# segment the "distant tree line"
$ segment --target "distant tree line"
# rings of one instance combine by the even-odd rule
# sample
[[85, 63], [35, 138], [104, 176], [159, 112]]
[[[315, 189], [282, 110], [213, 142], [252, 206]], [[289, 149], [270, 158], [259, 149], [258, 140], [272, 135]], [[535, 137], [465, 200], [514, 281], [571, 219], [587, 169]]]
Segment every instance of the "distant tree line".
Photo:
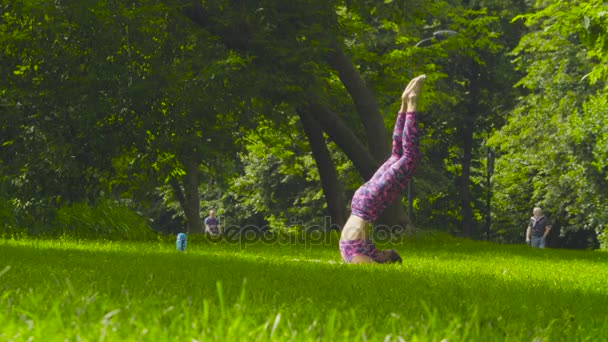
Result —
[[[606, 81], [608, 77], [608, 17], [601, 1], [466, 1], [278, 0], [250, 1], [219, 0], [61, 1], [23, 0], [0, 3], [0, 231], [57, 235], [75, 231], [127, 235], [130, 226], [139, 233], [142, 223], [162, 233], [201, 232], [205, 213], [212, 207], [233, 226], [246, 225], [273, 229], [319, 227], [338, 230], [347, 217], [352, 193], [390, 153], [390, 132], [402, 89], [415, 74], [428, 74], [421, 114], [423, 161], [414, 177], [410, 193], [392, 204], [378, 223], [382, 226], [444, 231], [469, 238], [521, 244], [532, 208], [540, 205], [559, 227], [556, 246], [582, 248], [606, 246], [608, 149]], [[458, 32], [448, 37], [433, 35], [442, 29]], [[128, 216], [129, 224], [117, 222]]]

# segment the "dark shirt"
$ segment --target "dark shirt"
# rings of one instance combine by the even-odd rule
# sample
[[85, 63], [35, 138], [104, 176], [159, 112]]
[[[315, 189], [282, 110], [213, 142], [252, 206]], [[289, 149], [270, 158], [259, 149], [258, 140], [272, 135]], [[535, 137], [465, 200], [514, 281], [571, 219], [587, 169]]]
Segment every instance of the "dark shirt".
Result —
[[219, 232], [218, 226], [219, 224], [219, 220], [215, 217], [207, 217], [204, 221], [205, 226], [208, 227], [209, 231], [214, 234], [220, 233]]
[[532, 217], [530, 221], [529, 225], [531, 228], [531, 233], [532, 237], [541, 237], [545, 234], [546, 226], [550, 224], [549, 223], [548, 219], [544, 216], [542, 216], [539, 218]]

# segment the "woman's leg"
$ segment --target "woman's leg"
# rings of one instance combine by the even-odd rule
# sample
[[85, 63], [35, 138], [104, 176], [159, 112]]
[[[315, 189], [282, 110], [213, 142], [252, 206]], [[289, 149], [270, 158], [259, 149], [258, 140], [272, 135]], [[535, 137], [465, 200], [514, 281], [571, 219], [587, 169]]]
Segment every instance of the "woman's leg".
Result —
[[397, 115], [396, 123], [393, 131], [393, 135], [392, 150], [391, 155], [377, 170], [374, 174], [367, 182], [373, 182], [381, 177], [383, 173], [403, 155], [402, 138], [403, 133], [403, 129], [405, 121], [406, 113], [400, 111]]
[[421, 78], [424, 80], [424, 74], [411, 80], [404, 90], [402, 97], [402, 103], [401, 110], [398, 112], [392, 136], [392, 148], [391, 155], [378, 169], [370, 179], [371, 180], [376, 179], [382, 175], [388, 167], [397, 161], [403, 154], [402, 139], [406, 117], [406, 110], [403, 101], [406, 101], [406, 94], [411, 94], [417, 86], [418, 79]]
[[414, 113], [407, 113], [406, 124], [403, 136], [403, 155], [395, 160], [389, 159], [382, 167], [383, 171], [378, 173], [371, 179], [359, 188], [353, 197], [351, 205], [352, 214], [356, 216], [360, 217], [369, 222], [375, 221], [392, 201], [402, 193], [407, 183], [410, 179], [421, 157], [417, 143], [418, 139], [418, 132]]
[[[402, 95], [402, 107], [398, 116], [394, 133], [401, 133], [401, 144], [398, 144], [399, 138], [393, 138], [393, 152], [391, 156], [378, 170], [371, 179], [360, 187], [354, 195], [351, 205], [352, 214], [369, 222], [375, 221], [396, 197], [401, 194], [414, 171], [421, 156], [418, 146], [418, 132], [415, 113], [417, 97], [426, 77], [422, 75], [412, 80]], [[399, 132], [400, 116], [405, 118], [402, 132]], [[407, 105], [407, 114], [401, 115], [405, 111]]]

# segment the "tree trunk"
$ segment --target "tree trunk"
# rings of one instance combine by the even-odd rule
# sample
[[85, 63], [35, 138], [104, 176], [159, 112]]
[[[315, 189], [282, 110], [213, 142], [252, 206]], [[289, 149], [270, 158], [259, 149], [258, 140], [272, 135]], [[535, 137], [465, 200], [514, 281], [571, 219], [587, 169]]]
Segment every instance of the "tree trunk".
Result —
[[199, 187], [200, 183], [199, 176], [199, 158], [195, 151], [185, 162], [186, 173], [183, 177], [185, 201], [183, 208], [187, 221], [188, 233], [204, 233], [202, 221], [200, 215], [200, 204]]
[[479, 86], [482, 81], [480, 80], [478, 66], [474, 61], [469, 61], [471, 68], [471, 78], [468, 99], [467, 114], [460, 130], [460, 136], [463, 142], [463, 155], [461, 163], [462, 169], [462, 173], [459, 186], [460, 190], [462, 222], [462, 236], [472, 238], [476, 229], [473, 217], [473, 211], [470, 186], [471, 182], [471, 165], [473, 157], [474, 131], [474, 118], [478, 117], [479, 106], [477, 101], [480, 97], [480, 90]]
[[459, 183], [461, 204], [462, 208], [461, 210], [462, 218], [462, 235], [465, 237], [471, 238], [474, 230], [473, 223], [473, 210], [471, 204], [471, 200], [470, 183], [472, 154], [473, 134], [473, 129], [470, 124], [465, 122], [460, 135], [463, 142], [463, 155], [461, 163], [462, 169], [461, 179]]
[[390, 155], [390, 137], [384, 124], [384, 120], [380, 112], [375, 96], [366, 84], [358, 71], [341, 49], [335, 46], [328, 56], [328, 63], [338, 72], [338, 76], [350, 95], [353, 101], [360, 119], [365, 129], [370, 152], [378, 162], [382, 162]]
[[302, 123], [304, 131], [307, 137], [318, 169], [322, 187], [327, 204], [328, 211], [331, 218], [331, 223], [332, 227], [324, 227], [328, 230], [332, 230], [335, 224], [340, 231], [346, 221], [344, 190], [338, 179], [336, 169], [329, 152], [320, 126], [310, 115], [306, 110], [298, 110], [298, 114]]
[[378, 163], [369, 151], [357, 137], [354, 133], [343, 121], [338, 115], [330, 110], [326, 107], [318, 104], [311, 104], [304, 109], [320, 124], [322, 128], [334, 142], [338, 145], [351, 161], [363, 179], [370, 179], [378, 167]]
[[[178, 201], [180, 204], [185, 213], [187, 208], [186, 199], [183, 189], [180, 183], [177, 179], [173, 178], [171, 178], [169, 182], [173, 190], [174, 196]], [[188, 224], [187, 227], [187, 233], [190, 233], [190, 228]]]

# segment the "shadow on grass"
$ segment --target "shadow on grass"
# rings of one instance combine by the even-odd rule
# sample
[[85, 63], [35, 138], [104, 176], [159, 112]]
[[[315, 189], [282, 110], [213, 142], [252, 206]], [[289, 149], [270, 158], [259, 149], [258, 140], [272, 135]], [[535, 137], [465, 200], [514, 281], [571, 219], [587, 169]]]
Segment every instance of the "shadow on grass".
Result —
[[608, 264], [608, 253], [603, 251], [593, 250], [576, 250], [547, 248], [543, 249], [535, 248], [530, 247], [524, 244], [502, 244], [485, 241], [479, 241], [449, 236], [448, 234], [442, 234], [424, 233], [412, 238], [399, 241], [394, 244], [390, 243], [378, 245], [387, 248], [396, 248], [405, 251], [410, 250], [433, 254], [436, 252], [440, 252], [453, 255], [472, 256], [486, 255], [508, 257], [517, 256], [527, 259], [550, 261], [579, 261]]

